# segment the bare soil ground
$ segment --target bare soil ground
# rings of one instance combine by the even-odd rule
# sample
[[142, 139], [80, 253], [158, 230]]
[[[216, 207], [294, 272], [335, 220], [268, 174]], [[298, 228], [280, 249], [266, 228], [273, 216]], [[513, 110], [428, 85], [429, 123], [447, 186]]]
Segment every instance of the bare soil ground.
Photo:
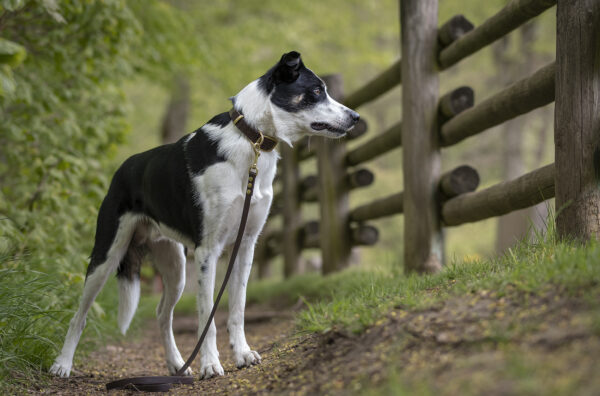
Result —
[[[249, 308], [246, 329], [249, 344], [258, 350], [264, 360], [261, 365], [239, 370], [232, 364], [225, 326], [225, 314], [220, 312], [217, 319], [219, 349], [226, 376], [174, 387], [170, 393], [179, 395], [206, 394], [291, 394], [300, 395], [361, 393], [375, 389], [383, 393], [396, 393], [398, 386], [413, 393], [423, 387], [436, 393], [451, 395], [464, 394], [506, 395], [515, 394], [564, 394], [597, 395], [600, 390], [600, 335], [597, 320], [598, 316], [588, 299], [551, 290], [541, 296], [514, 291], [502, 296], [485, 290], [450, 299], [437, 306], [420, 311], [406, 310], [399, 306], [364, 333], [358, 336], [334, 330], [326, 334], [296, 334], [291, 310], [274, 313], [254, 308]], [[32, 393], [68, 395], [105, 394], [105, 382], [122, 377], [148, 375], [165, 375], [166, 371], [156, 323], [150, 323], [141, 338], [107, 346], [93, 353], [82, 364], [77, 365], [70, 379], [52, 379], [51, 386], [41, 390], [31, 389]], [[196, 341], [197, 324], [193, 318], [179, 318], [175, 324], [177, 342], [183, 355], [188, 356]], [[113, 394], [132, 394], [122, 391]]]

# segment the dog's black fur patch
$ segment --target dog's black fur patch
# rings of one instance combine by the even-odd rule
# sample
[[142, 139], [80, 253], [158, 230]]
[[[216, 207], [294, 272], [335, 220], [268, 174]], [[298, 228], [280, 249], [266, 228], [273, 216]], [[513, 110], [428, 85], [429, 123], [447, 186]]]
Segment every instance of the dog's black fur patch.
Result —
[[[279, 107], [289, 112], [296, 112], [310, 107], [326, 99], [325, 88], [321, 79], [317, 77], [314, 73], [304, 66], [299, 53], [293, 51], [283, 55], [279, 63], [274, 66], [264, 75], [259, 80], [259, 87], [269, 94], [272, 92], [271, 101]], [[302, 96], [301, 101], [296, 101], [295, 98]]]
[[[124, 162], [114, 175], [108, 192], [100, 208], [98, 218], [95, 242], [86, 276], [90, 275], [96, 267], [106, 261], [107, 255], [116, 235], [120, 217], [126, 213], [142, 214], [181, 233], [197, 246], [201, 244], [203, 210], [193, 193], [192, 177], [200, 175], [210, 166], [227, 159], [218, 154], [216, 142], [210, 140], [200, 127], [193, 137], [185, 136], [175, 143], [164, 145], [131, 157]], [[134, 262], [127, 253], [119, 268], [119, 273], [127, 277], [132, 272], [128, 265]]]
[[232, 121], [228, 112], [224, 112], [219, 114], [215, 116], [206, 123], [216, 125], [221, 127], [225, 127], [227, 125]]

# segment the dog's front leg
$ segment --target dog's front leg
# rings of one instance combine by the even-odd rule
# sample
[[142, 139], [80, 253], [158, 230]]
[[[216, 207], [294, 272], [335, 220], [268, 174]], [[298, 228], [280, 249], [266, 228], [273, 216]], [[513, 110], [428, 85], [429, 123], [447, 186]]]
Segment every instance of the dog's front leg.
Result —
[[251, 365], [260, 363], [261, 359], [260, 355], [255, 351], [251, 350], [246, 340], [244, 330], [244, 314], [246, 298], [246, 289], [252, 265], [255, 242], [256, 238], [245, 238], [242, 242], [229, 285], [229, 308], [228, 329], [230, 341], [230, 345], [233, 351], [235, 363], [238, 368], [246, 367]]
[[[199, 317], [199, 337], [209, 317], [214, 304], [213, 300], [217, 261], [220, 254], [220, 250], [213, 247], [202, 246], [195, 249], [195, 261], [198, 277], [198, 286], [197, 305]], [[200, 377], [204, 379], [219, 375], [224, 375], [224, 371], [220, 363], [216, 337], [216, 327], [213, 319], [200, 350], [200, 358], [201, 362]]]

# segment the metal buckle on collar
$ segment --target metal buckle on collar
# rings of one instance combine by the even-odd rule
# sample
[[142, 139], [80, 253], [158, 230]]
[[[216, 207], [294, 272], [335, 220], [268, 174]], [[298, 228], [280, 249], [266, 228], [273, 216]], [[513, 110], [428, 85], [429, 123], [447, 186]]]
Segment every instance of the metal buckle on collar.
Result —
[[267, 135], [263, 135], [263, 140], [268, 140], [274, 143], [272, 147], [273, 148], [267, 149], [261, 149], [266, 152], [270, 152], [274, 150], [277, 147], [279, 140], [273, 137]]
[[234, 120], [233, 119], [233, 124], [235, 125], [243, 118], [245, 117], [243, 116], [245, 115], [241, 114]]

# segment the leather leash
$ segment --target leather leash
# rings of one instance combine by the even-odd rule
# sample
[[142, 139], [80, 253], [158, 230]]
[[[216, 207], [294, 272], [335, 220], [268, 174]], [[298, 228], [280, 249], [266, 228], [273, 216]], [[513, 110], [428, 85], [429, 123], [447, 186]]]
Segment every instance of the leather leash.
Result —
[[[266, 149], [262, 148], [265, 142], [265, 136], [259, 131], [254, 129], [258, 134], [257, 139], [248, 135], [248, 133], [238, 126], [239, 121], [243, 119], [243, 115], [232, 109], [230, 115], [235, 125], [252, 141], [252, 145], [254, 152], [254, 160], [249, 169], [246, 193], [243, 209], [236, 239], [232, 251], [225, 276], [204, 329], [192, 353], [183, 366], [177, 372], [174, 376], [158, 376], [136, 377], [129, 378], [113, 381], [106, 384], [107, 391], [114, 389], [121, 389], [151, 392], [165, 392], [171, 389], [172, 384], [193, 384], [194, 380], [193, 376], [184, 376], [183, 374], [193, 361], [197, 355], [205, 338], [211, 323], [213, 320], [219, 303], [231, 274], [242, 240], [247, 220], [256, 179], [258, 172], [257, 164], [261, 149], [265, 151], [271, 151], [277, 143], [276, 139], [272, 138], [275, 142], [273, 146]], [[245, 120], [243, 124], [249, 127]]]

